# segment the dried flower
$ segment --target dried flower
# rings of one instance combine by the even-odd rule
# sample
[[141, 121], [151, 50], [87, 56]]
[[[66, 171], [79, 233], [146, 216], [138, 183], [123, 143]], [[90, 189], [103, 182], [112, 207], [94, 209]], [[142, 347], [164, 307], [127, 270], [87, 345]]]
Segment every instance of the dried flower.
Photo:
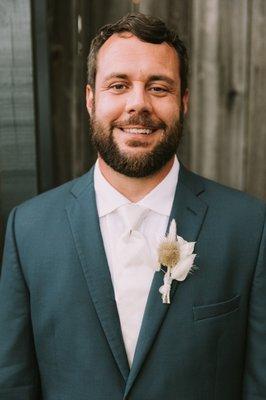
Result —
[[172, 268], [173, 267], [177, 264], [180, 258], [180, 252], [176, 242], [167, 241], [163, 241], [159, 246], [158, 253], [158, 258], [159, 264]]
[[167, 267], [167, 271], [165, 273], [163, 286], [160, 287], [159, 291], [162, 295], [162, 299], [163, 303], [170, 304], [170, 296], [171, 284], [174, 279], [179, 281], [183, 281], [191, 271], [193, 267], [193, 263], [196, 256], [193, 252], [194, 250], [195, 242], [187, 242], [181, 237], [176, 234], [176, 223], [174, 219], [173, 219], [170, 225], [169, 232], [167, 236], [165, 237], [163, 242], [159, 245], [158, 252], [158, 258], [159, 264]]

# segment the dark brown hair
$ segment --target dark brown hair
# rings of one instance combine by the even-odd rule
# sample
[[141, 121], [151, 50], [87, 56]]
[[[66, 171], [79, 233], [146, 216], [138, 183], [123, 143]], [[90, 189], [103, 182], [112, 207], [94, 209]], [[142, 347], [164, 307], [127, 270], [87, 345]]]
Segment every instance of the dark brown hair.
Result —
[[87, 66], [88, 66], [88, 83], [94, 90], [95, 86], [95, 81], [97, 69], [97, 55], [102, 45], [115, 33], [130, 32], [142, 41], [150, 43], [158, 44], [165, 42], [172, 46], [176, 50], [180, 63], [181, 96], [183, 95], [188, 85], [188, 59], [186, 47], [175, 31], [169, 29], [161, 19], [145, 15], [141, 13], [131, 13], [118, 20], [116, 23], [106, 25], [99, 29], [99, 30], [91, 43]]

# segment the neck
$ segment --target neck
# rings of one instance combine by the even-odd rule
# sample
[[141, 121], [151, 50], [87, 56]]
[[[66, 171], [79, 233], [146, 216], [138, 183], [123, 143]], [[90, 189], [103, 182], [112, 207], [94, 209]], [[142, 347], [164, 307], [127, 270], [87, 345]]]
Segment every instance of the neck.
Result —
[[99, 156], [99, 167], [101, 172], [106, 180], [118, 191], [128, 199], [132, 202], [138, 202], [143, 198], [163, 180], [170, 171], [173, 165], [174, 161], [174, 157], [165, 164], [162, 169], [158, 171], [153, 175], [141, 178], [134, 178], [126, 176], [117, 172], [107, 165], [103, 159]]

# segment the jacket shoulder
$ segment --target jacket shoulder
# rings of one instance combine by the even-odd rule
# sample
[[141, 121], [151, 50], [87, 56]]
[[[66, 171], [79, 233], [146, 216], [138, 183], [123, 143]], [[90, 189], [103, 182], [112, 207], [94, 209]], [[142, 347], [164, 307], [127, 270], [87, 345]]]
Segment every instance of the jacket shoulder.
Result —
[[220, 210], [224, 213], [229, 210], [231, 215], [233, 210], [237, 213], [245, 213], [248, 215], [253, 213], [257, 213], [261, 216], [264, 216], [266, 209], [266, 203], [261, 199], [256, 198], [256, 197], [245, 192], [222, 184], [210, 179], [204, 177], [196, 173], [183, 168], [181, 170], [180, 178], [183, 184], [190, 188], [190, 190], [196, 191], [196, 193], [202, 201], [211, 206], [216, 210]]
[[57, 187], [32, 198], [15, 207], [11, 214], [15, 214], [17, 223], [21, 226], [22, 225], [26, 226], [37, 223], [55, 219], [56, 221], [64, 211], [67, 203], [71, 197], [75, 196], [75, 193], [79, 192], [84, 188], [90, 185], [93, 181], [93, 173], [91, 169], [90, 171], [80, 177], [76, 178]]

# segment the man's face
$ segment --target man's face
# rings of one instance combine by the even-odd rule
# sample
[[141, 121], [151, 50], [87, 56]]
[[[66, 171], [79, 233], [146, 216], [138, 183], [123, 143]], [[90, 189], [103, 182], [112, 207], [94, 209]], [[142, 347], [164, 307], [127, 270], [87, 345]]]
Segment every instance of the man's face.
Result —
[[162, 168], [174, 155], [178, 146], [182, 125], [183, 114], [187, 112], [188, 92], [181, 98], [180, 87], [179, 62], [175, 49], [166, 43], [154, 44], [143, 42], [128, 32], [122, 35], [113, 34], [100, 49], [97, 58], [97, 71], [94, 92], [88, 85], [87, 90], [87, 106], [91, 119], [93, 140], [101, 158], [113, 169], [127, 176], [140, 177], [151, 175]]

